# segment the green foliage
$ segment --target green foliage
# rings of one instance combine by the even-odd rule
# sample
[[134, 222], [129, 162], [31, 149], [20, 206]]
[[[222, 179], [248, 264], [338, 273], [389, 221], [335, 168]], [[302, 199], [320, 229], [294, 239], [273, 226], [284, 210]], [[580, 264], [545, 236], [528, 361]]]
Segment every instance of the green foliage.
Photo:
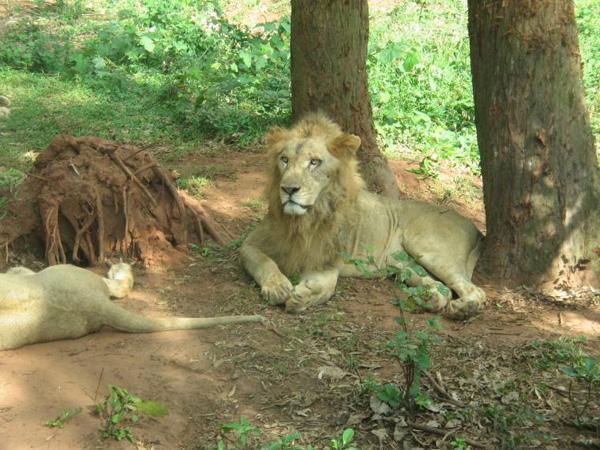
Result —
[[[247, 145], [263, 133], [268, 126], [290, 122], [290, 22], [288, 16], [250, 29], [229, 19], [221, 9], [233, 0], [198, 2], [191, 0], [118, 0], [87, 3], [82, 0], [59, 0], [53, 3], [36, 2], [36, 8], [19, 13], [3, 29], [0, 50], [0, 86], [16, 103], [12, 114], [5, 122], [10, 134], [0, 136], [0, 144], [4, 150], [0, 163], [21, 167], [13, 160], [29, 150], [44, 147], [57, 132], [92, 134], [123, 140], [167, 144], [176, 148], [204, 137], [224, 137], [228, 143]], [[383, 147], [389, 156], [404, 154], [406, 147], [424, 154], [418, 173], [435, 177], [438, 161], [445, 159], [479, 170], [469, 63], [465, 0], [406, 1], [385, 13], [373, 10], [370, 25], [370, 45], [367, 63], [375, 123]], [[595, 135], [600, 135], [600, 32], [600, 4], [595, 0], [576, 0], [576, 10], [584, 67], [584, 79]], [[270, 6], [279, 12], [286, 12], [281, 1]], [[31, 124], [26, 133], [21, 130], [21, 123]]]
[[63, 428], [66, 422], [70, 420], [74, 417], [81, 413], [82, 409], [81, 407], [76, 407], [74, 408], [68, 408], [63, 411], [62, 415], [53, 420], [50, 420], [44, 425], [50, 428]]
[[236, 448], [241, 449], [248, 448], [249, 439], [252, 434], [257, 435], [261, 433], [260, 429], [250, 424], [246, 418], [242, 416], [238, 422], [233, 422], [222, 425], [222, 430], [226, 431], [234, 431], [237, 436], [237, 443]]
[[[393, 152], [394, 146], [399, 143], [436, 158], [450, 159], [477, 169], [478, 155], [474, 121], [474, 110], [470, 76], [469, 47], [464, 0], [430, 0], [426, 2], [404, 2], [372, 25], [368, 60], [370, 91], [377, 130], [383, 143]], [[432, 169], [423, 166], [424, 173], [429, 174]]]
[[4, 171], [0, 171], [0, 190], [4, 190], [13, 191], [15, 187], [19, 185], [22, 181], [25, 175], [20, 171], [14, 168], [10, 168]]
[[596, 137], [596, 143], [599, 154], [600, 152], [600, 38], [600, 3], [596, 0], [575, 0], [576, 14], [578, 32], [583, 64], [584, 83], [586, 90], [587, 105], [591, 113], [591, 122], [592, 128]]
[[88, 86], [98, 93], [110, 96], [115, 102], [141, 101], [146, 104], [168, 106], [170, 120], [179, 124], [179, 131], [189, 138], [201, 136], [224, 136], [243, 144], [253, 140], [272, 124], [286, 122], [290, 114], [289, 71], [289, 19], [284, 17], [280, 21], [262, 24], [259, 29], [251, 30], [228, 21], [222, 14], [216, 2], [194, 2], [190, 0], [121, 0], [111, 7], [109, 17], [73, 21], [77, 4], [64, 2], [70, 12], [63, 8], [39, 11], [40, 16], [25, 15], [10, 25], [4, 33], [0, 54], [0, 66], [33, 73], [55, 74], [72, 84]]
[[[587, 355], [585, 355], [574, 364], [560, 367], [560, 371], [573, 378], [583, 385], [585, 390], [583, 401], [574, 394], [571, 384], [569, 391], [569, 399], [572, 407], [575, 413], [575, 423], [579, 425], [583, 423], [582, 419], [587, 411], [591, 401], [595, 400], [600, 407], [600, 366], [597, 360]], [[596, 429], [600, 432], [600, 422], [596, 421]]]
[[[256, 436], [262, 434], [260, 428], [253, 426], [243, 415], [238, 422], [233, 422], [225, 424], [221, 426], [222, 430], [226, 432], [234, 431], [237, 438], [234, 447], [230, 447], [220, 438], [217, 443], [217, 450], [239, 450], [249, 448], [258, 448], [256, 442], [252, 439], [252, 435]], [[283, 437], [259, 446], [263, 450], [314, 450], [314, 447], [310, 444], [303, 448], [296, 443], [302, 439], [300, 432], [293, 432]], [[352, 428], [344, 429], [340, 438], [332, 439], [329, 446], [329, 450], [358, 450], [352, 443], [355, 434]]]
[[101, 434], [103, 438], [112, 438], [119, 441], [125, 439], [131, 442], [134, 442], [134, 437], [127, 423], [135, 423], [139, 421], [140, 414], [145, 414], [154, 417], [161, 417], [169, 414], [166, 406], [158, 402], [143, 400], [137, 396], [130, 394], [126, 389], [112, 385], [109, 386], [110, 392], [106, 399], [94, 407], [94, 412], [105, 420], [104, 426], [101, 430]]
[[[403, 367], [405, 380], [404, 393], [400, 391], [395, 385], [387, 384], [374, 388], [375, 395], [382, 401], [394, 408], [404, 405], [413, 413], [417, 407], [427, 407], [431, 401], [426, 393], [421, 390], [421, 378], [424, 371], [429, 369], [431, 365], [431, 349], [432, 345], [440, 342], [440, 338], [434, 333], [441, 328], [439, 315], [426, 321], [427, 329], [412, 330], [405, 313], [414, 311], [416, 307], [427, 308], [431, 293], [430, 288], [426, 286], [409, 286], [405, 283], [415, 274], [419, 276], [427, 276], [426, 270], [416, 262], [414, 258], [404, 251], [399, 251], [391, 255], [398, 265], [390, 266], [383, 270], [377, 268], [373, 256], [366, 259], [352, 258], [348, 255], [343, 256], [346, 261], [353, 264], [366, 276], [380, 276], [384, 275], [393, 279], [396, 286], [404, 292], [405, 298], [394, 299], [392, 303], [399, 307], [400, 316], [395, 319], [401, 328], [388, 343], [387, 347], [391, 354], [400, 361]], [[448, 288], [441, 284], [437, 287], [444, 293], [449, 293]]]
[[263, 447], [264, 450], [302, 450], [301, 447], [294, 445], [295, 441], [301, 438], [301, 433], [295, 432], [281, 438], [276, 441], [265, 444]]
[[582, 336], [578, 337], [571, 337], [565, 336], [554, 340], [546, 340], [544, 341], [534, 340], [530, 345], [532, 349], [537, 350], [537, 357], [535, 360], [535, 365], [542, 369], [546, 370], [555, 367], [559, 364], [574, 365], [579, 365], [583, 358], [586, 356], [580, 345], [585, 342], [586, 338]]
[[4, 195], [1, 195], [3, 191], [6, 192], [14, 192], [15, 188], [22, 182], [24, 175], [21, 171], [13, 168], [10, 168], [4, 171], [0, 171], [0, 219], [4, 217], [8, 212], [4, 210], [8, 204], [8, 197]]
[[196, 197], [201, 198], [204, 196], [203, 189], [207, 187], [211, 184], [211, 180], [205, 177], [199, 176], [189, 176], [191, 177], [180, 178], [176, 180], [177, 186], [186, 190], [192, 195]]
[[357, 447], [351, 444], [354, 436], [354, 430], [351, 428], [349, 428], [344, 430], [340, 439], [332, 439], [330, 446], [330, 450], [357, 450]]
[[400, 300], [395, 303], [400, 308], [401, 316], [395, 320], [402, 328], [387, 345], [392, 355], [402, 363], [405, 377], [405, 387], [401, 402], [413, 413], [417, 407], [427, 407], [431, 401], [426, 393], [421, 388], [422, 373], [431, 367], [431, 345], [440, 342], [440, 338], [433, 332], [441, 328], [438, 315], [427, 321], [427, 328], [414, 331], [409, 328], [409, 323], [404, 313], [408, 310], [404, 300]]
[[464, 439], [465, 438], [455, 438], [454, 440], [450, 441], [450, 444], [454, 450], [467, 450], [468, 446], [468, 445]]
[[389, 383], [384, 384], [375, 388], [375, 394], [379, 400], [384, 402], [393, 408], [397, 408], [401, 405], [403, 401], [402, 394], [396, 385]]

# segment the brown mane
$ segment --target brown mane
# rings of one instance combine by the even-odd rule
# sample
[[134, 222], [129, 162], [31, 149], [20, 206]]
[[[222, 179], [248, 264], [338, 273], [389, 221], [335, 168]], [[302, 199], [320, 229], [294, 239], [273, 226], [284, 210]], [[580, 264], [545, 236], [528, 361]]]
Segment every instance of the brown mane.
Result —
[[[268, 203], [268, 213], [266, 219], [270, 229], [268, 252], [287, 276], [313, 270], [321, 270], [333, 266], [340, 257], [340, 246], [339, 235], [344, 223], [348, 220], [359, 193], [364, 186], [364, 182], [358, 173], [355, 152], [359, 142], [358, 137], [342, 132], [340, 127], [322, 114], [309, 114], [290, 129], [274, 128], [266, 136], [268, 151], [268, 172], [269, 180], [266, 191]], [[296, 138], [316, 138], [324, 142], [328, 151], [341, 162], [338, 170], [328, 186], [323, 191], [309, 213], [301, 216], [291, 216], [283, 213], [279, 194], [281, 177], [277, 164], [277, 158], [287, 141]]]

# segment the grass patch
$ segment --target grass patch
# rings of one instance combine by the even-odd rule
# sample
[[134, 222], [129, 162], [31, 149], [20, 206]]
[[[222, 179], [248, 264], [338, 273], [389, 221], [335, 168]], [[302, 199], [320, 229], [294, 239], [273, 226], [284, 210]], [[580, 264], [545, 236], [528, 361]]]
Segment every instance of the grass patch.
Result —
[[[289, 4], [279, 1], [270, 4], [271, 12], [280, 19], [252, 28], [243, 24], [260, 5], [255, 0], [196, 2], [189, 0], [107, 0], [62, 0], [52, 4], [36, 3], [27, 9], [15, 10], [3, 31], [0, 52], [0, 92], [13, 100], [12, 115], [0, 124], [0, 165], [25, 170], [57, 133], [98, 136], [142, 144], [159, 144], [170, 149], [161, 159], [173, 161], [198, 148], [200, 142], [211, 137], [243, 147], [255, 141], [270, 126], [290, 122], [290, 39]], [[466, 0], [413, 0], [385, 10], [373, 8], [368, 63], [371, 96], [376, 127], [384, 151], [391, 157], [404, 156], [407, 149], [479, 170], [469, 63]], [[596, 140], [600, 142], [600, 4], [595, 0], [576, 0], [576, 11], [584, 68], [584, 82]]]

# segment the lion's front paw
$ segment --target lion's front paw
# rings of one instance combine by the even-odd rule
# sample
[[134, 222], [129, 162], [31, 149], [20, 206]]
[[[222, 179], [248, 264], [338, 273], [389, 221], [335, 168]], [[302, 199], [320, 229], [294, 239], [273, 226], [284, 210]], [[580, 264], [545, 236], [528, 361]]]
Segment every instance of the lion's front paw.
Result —
[[276, 273], [271, 275], [267, 281], [261, 286], [261, 294], [270, 304], [275, 305], [282, 304], [286, 302], [292, 293], [293, 287], [290, 281], [281, 273]]
[[324, 290], [321, 286], [316, 283], [313, 283], [309, 280], [305, 280], [294, 287], [292, 294], [286, 302], [286, 312], [293, 313], [298, 313], [302, 312], [311, 306], [317, 305], [325, 302], [333, 295], [333, 291]]

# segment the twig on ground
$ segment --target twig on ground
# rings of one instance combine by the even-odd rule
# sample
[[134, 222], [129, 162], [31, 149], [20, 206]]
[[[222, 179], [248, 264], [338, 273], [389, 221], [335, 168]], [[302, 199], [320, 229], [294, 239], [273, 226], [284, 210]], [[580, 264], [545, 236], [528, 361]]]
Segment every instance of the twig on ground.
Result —
[[94, 396], [93, 401], [96, 402], [97, 397], [100, 386], [104, 371], [104, 367], [102, 367], [98, 380]]
[[445, 389], [435, 378], [429, 371], [423, 369], [423, 373], [429, 381], [436, 392], [442, 396], [447, 402], [452, 404], [458, 407], [465, 407], [465, 404], [457, 400], [453, 399]]
[[[445, 436], [448, 432], [446, 429], [446, 431], [426, 425], [414, 423], [415, 422], [410, 422], [409, 425], [411, 428], [422, 431], [441, 436]], [[474, 447], [491, 450], [491, 448], [485, 444], [469, 438], [463, 438], [466, 443]]]

